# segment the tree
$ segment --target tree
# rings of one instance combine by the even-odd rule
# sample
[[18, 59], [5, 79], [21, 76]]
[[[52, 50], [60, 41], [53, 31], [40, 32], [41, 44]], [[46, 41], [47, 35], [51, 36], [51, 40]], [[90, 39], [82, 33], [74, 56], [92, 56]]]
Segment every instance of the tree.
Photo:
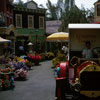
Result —
[[58, 0], [57, 3], [58, 4], [53, 5], [55, 4], [52, 4], [50, 0], [48, 0], [47, 5], [46, 3], [48, 10], [50, 19], [56, 20], [61, 19], [62, 19], [63, 14], [67, 11], [65, 10], [69, 10], [75, 5], [75, 1], [73, 0]]
[[57, 7], [57, 12], [56, 10], [57, 14], [57, 18], [60, 19], [61, 19], [62, 15], [62, 14], [64, 11], [64, 1], [62, 0], [58, 0], [56, 7]]
[[56, 5], [52, 4], [50, 0], [48, 0], [47, 5], [46, 3], [48, 10], [47, 14], [48, 13], [47, 17], [48, 16], [50, 20], [56, 20], [57, 19], [57, 15], [56, 11], [57, 13], [57, 9]]
[[93, 7], [91, 8], [86, 10], [87, 17], [88, 16], [94, 17], [94, 8]]
[[87, 19], [86, 15], [86, 11], [84, 7], [81, 9], [80, 9], [75, 5], [75, 1], [73, 0], [65, 0], [65, 12], [63, 14], [62, 20], [62, 24], [59, 30], [60, 31], [67, 31], [68, 29], [68, 24], [71, 23], [87, 23], [88, 22]]
[[14, 4], [21, 7], [25, 7], [23, 1], [21, 0], [19, 0]]
[[48, 0], [47, 5], [48, 12], [47, 14], [47, 18], [50, 20], [59, 20], [57, 19], [62, 20], [62, 24], [59, 30], [60, 31], [67, 31], [68, 24], [71, 23], [88, 23], [88, 16], [92, 16], [93, 19], [94, 14], [93, 9], [88, 10], [90, 9], [88, 9], [86, 10], [83, 5], [80, 10], [75, 4], [75, 0], [58, 0], [57, 3], [58, 4], [53, 5], [55, 4], [52, 4], [50, 0]]

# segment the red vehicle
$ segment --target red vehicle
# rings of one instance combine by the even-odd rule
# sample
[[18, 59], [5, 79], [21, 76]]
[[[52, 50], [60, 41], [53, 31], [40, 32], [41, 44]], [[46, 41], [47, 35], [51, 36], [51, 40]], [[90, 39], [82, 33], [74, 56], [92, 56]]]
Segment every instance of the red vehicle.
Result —
[[[68, 45], [69, 51], [68, 56], [69, 54], [68, 61], [64, 63], [61, 63], [60, 66], [59, 75], [56, 79], [56, 100], [85, 100], [85, 98], [91, 99], [95, 99], [100, 100], [100, 55], [100, 25], [98, 24], [69, 24], [69, 40]], [[89, 58], [83, 58], [82, 56], [82, 52], [85, 47], [85, 42], [88, 41], [91, 43], [91, 49], [92, 51], [96, 51], [97, 55], [93, 54], [93, 56]]]

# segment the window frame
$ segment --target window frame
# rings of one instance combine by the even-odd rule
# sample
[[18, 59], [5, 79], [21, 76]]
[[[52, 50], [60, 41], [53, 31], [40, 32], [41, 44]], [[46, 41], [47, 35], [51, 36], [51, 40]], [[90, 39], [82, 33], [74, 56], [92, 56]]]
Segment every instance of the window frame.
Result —
[[[34, 15], [28, 15], [28, 28], [34, 28]], [[30, 16], [32, 19], [32, 27], [29, 26], [29, 20]]]
[[[100, 5], [100, 4], [97, 4], [97, 16], [100, 16], [100, 7], [98, 9], [98, 5], [99, 7]], [[98, 12], [99, 9], [99, 14]]]
[[[22, 28], [22, 14], [16, 14], [16, 28]], [[21, 22], [20, 21], [21, 25], [19, 27], [17, 23], [17, 21], [18, 23], [17, 18], [19, 15]]]
[[[44, 29], [44, 16], [39, 16], [39, 29]], [[43, 20], [43, 27], [41, 27], [40, 23], [41, 17]]]

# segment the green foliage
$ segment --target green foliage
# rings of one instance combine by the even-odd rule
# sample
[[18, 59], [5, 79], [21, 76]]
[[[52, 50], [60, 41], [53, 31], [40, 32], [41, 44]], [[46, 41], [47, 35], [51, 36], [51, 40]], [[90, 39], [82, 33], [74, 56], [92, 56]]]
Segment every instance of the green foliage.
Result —
[[48, 13], [47, 11], [48, 20], [58, 20], [58, 19], [62, 20], [62, 24], [59, 30], [60, 31], [68, 31], [67, 28], [69, 23], [86, 23], [90, 22], [88, 20], [88, 16], [91, 16], [93, 19], [94, 13], [93, 9], [89, 9], [91, 10], [87, 9], [87, 11], [82, 5], [82, 7], [80, 10], [75, 4], [75, 0], [58, 0], [56, 4], [55, 5], [50, 2], [52, 1], [48, 0], [47, 5]]
[[48, 0], [47, 5], [46, 3], [48, 10], [49, 14], [48, 12], [49, 16], [49, 19], [52, 20], [57, 20], [62, 18], [63, 14], [64, 12], [65, 14], [65, 10], [68, 9], [69, 9], [75, 5], [75, 1], [73, 0], [58, 0], [57, 3], [58, 4], [53, 5], [55, 4], [52, 4], [50, 0]]
[[52, 4], [50, 0], [48, 0], [48, 3], [46, 4], [48, 9], [47, 15], [48, 13], [47, 17], [48, 15], [51, 20], [56, 20], [57, 18], [57, 12], [56, 14], [57, 9], [56, 5]]
[[17, 0], [19, 1], [14, 4], [15, 5], [21, 7], [25, 7], [25, 6], [22, 0]]
[[46, 54], [46, 58], [49, 59], [53, 59], [55, 56], [53, 52], [49, 52]]
[[55, 58], [52, 60], [52, 62], [54, 66], [55, 67], [60, 64], [61, 61], [59, 59]]
[[52, 62], [55, 67], [61, 63], [61, 62], [65, 62], [67, 60], [64, 54], [60, 54], [52, 60]]
[[62, 24], [59, 30], [60, 31], [67, 31], [68, 24], [71, 23], [87, 23], [88, 21], [87, 20], [86, 13], [85, 9], [80, 9], [75, 5], [70, 8], [71, 9], [66, 8], [66, 10], [64, 14], [63, 13]]

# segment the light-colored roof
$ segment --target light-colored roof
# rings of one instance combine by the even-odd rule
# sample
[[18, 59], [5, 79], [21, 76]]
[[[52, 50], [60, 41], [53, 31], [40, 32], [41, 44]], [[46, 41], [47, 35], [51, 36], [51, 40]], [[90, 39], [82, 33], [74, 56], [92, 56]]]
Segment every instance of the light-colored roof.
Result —
[[62, 23], [62, 22], [58, 20], [53, 20], [55, 21], [46, 21], [46, 34], [48, 34], [57, 33]]
[[70, 29], [100, 29], [100, 24], [69, 24], [68, 27]]

